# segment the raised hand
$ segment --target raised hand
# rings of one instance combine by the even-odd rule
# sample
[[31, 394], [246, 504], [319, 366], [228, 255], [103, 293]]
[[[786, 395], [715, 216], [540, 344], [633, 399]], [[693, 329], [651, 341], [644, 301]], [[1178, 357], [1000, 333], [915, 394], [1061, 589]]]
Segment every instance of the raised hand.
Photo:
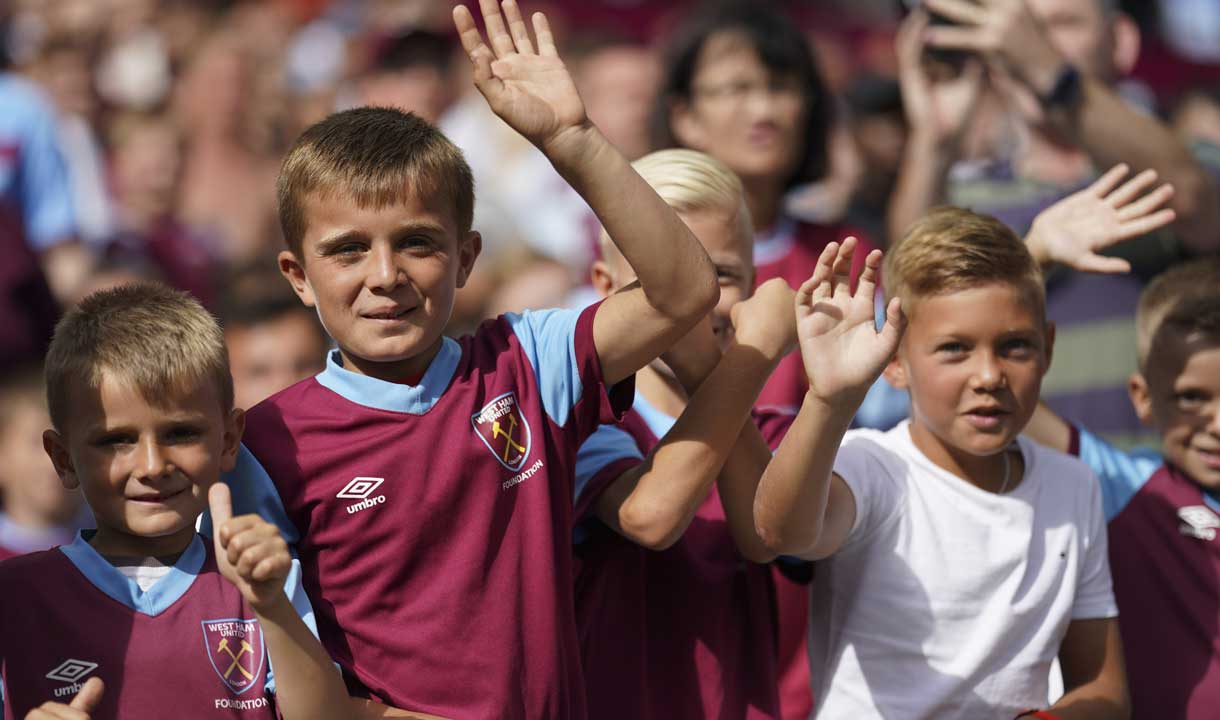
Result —
[[841, 244], [832, 242], [823, 250], [813, 274], [796, 292], [795, 303], [798, 339], [809, 383], [809, 391], [814, 397], [827, 403], [859, 402], [896, 351], [905, 327], [905, 318], [898, 298], [892, 299], [888, 305], [885, 326], [878, 333], [874, 320], [874, 298], [882, 254], [878, 249], [868, 255], [855, 292], [850, 289], [850, 271], [857, 241], [849, 236]]
[[99, 677], [88, 678], [69, 704], [50, 702], [45, 703], [26, 714], [25, 720], [90, 720], [91, 714], [101, 701], [104, 691], [104, 683]]
[[777, 360], [795, 348], [797, 342], [796, 319], [792, 310], [795, 299], [795, 293], [782, 278], [774, 278], [760, 285], [751, 298], [732, 306], [731, 315], [737, 342], [757, 349], [769, 358]]
[[929, 25], [928, 15], [922, 11], [915, 11], [903, 22], [896, 39], [896, 49], [904, 111], [913, 132], [924, 134], [939, 145], [954, 145], [959, 144], [979, 103], [984, 83], [984, 67], [977, 58], [969, 58], [958, 74], [950, 77], [932, 76], [924, 61], [924, 37]]
[[256, 515], [232, 516], [231, 495], [227, 485], [218, 481], [209, 490], [208, 497], [214, 530], [214, 545], [217, 564], [222, 575], [240, 591], [248, 603], [256, 610], [263, 610], [283, 596], [283, 586], [291, 566], [291, 557], [287, 544], [277, 528]]
[[1098, 251], [1124, 240], [1146, 234], [1172, 223], [1175, 218], [1174, 210], [1163, 207], [1173, 196], [1173, 186], [1164, 184], [1148, 192], [1157, 180], [1157, 173], [1149, 168], [1119, 186], [1129, 171], [1128, 165], [1120, 163], [1109, 170], [1090, 186], [1051, 205], [1036, 217], [1026, 238], [1027, 248], [1041, 264], [1060, 263], [1080, 271], [1100, 273], [1128, 273], [1131, 269], [1129, 262], [1124, 259], [1099, 255]]
[[500, 7], [495, 0], [479, 0], [490, 47], [484, 41], [469, 10], [461, 4], [453, 9], [453, 18], [464, 48], [474, 66], [474, 82], [494, 112], [518, 132], [542, 149], [565, 132], [588, 124], [585, 108], [569, 72], [558, 55], [547, 19], [542, 12], [534, 13], [532, 21], [537, 43], [536, 51], [516, 0], [505, 0]]

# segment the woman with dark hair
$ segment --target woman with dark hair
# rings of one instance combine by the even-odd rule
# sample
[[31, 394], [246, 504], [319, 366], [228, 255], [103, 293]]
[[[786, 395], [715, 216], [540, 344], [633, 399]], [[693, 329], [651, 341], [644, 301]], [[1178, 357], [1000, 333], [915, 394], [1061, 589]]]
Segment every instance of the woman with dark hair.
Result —
[[[764, 3], [739, 1], [716, 4], [697, 13], [680, 28], [669, 50], [653, 126], [657, 147], [684, 147], [704, 151], [726, 164], [743, 182], [755, 232], [756, 285], [780, 276], [795, 288], [811, 275], [821, 251], [829, 243], [855, 234], [862, 241], [851, 273], [854, 281], [873, 245], [845, 227], [804, 222], [785, 214], [784, 198], [795, 186], [821, 179], [827, 171], [830, 128], [833, 121], [833, 99], [821, 77], [810, 45], [793, 22]], [[775, 587], [781, 712], [784, 719], [808, 718], [813, 706], [805, 639], [808, 614], [807, 567], [777, 569]], [[799, 354], [794, 353], [781, 362], [759, 398], [759, 404], [797, 410], [808, 387]]]
[[[690, 18], [679, 30], [669, 50], [654, 121], [654, 137], [657, 147], [684, 147], [704, 151], [727, 165], [743, 182], [755, 230], [756, 285], [779, 276], [796, 288], [810, 275], [825, 244], [856, 233], [837, 225], [817, 225], [797, 220], [784, 212], [784, 196], [795, 187], [824, 177], [828, 161], [827, 143], [833, 118], [833, 99], [820, 75], [808, 42], [793, 22], [762, 2], [732, 2], [715, 4]], [[782, 362], [758, 400], [760, 405], [797, 410], [807, 386], [798, 354], [794, 353]], [[863, 237], [853, 278], [872, 245]]]

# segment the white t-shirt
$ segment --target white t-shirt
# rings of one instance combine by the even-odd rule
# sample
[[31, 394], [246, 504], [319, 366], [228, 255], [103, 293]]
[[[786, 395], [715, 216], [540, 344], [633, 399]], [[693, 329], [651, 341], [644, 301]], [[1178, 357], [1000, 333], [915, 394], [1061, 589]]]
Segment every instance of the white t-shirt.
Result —
[[1097, 479], [1080, 460], [1019, 439], [1026, 467], [1023, 481], [1004, 496], [986, 492], [934, 465], [912, 444], [907, 421], [885, 433], [866, 429], [847, 433], [834, 468], [852, 490], [856, 504], [856, 520], [842, 548], [833, 557], [818, 562], [813, 582], [809, 648], [818, 718], [1010, 718], [1029, 707], [1046, 707], [1048, 673], [1071, 620], [1117, 616], [1107, 558], [1106, 533]]

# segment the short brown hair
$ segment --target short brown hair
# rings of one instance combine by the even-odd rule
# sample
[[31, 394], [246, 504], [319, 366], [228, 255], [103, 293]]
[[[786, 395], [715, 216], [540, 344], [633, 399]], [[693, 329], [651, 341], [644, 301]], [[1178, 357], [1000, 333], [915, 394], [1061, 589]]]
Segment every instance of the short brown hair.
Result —
[[460, 150], [435, 127], [414, 114], [390, 108], [362, 107], [333, 114], [305, 130], [289, 151], [281, 167], [277, 183], [277, 193], [281, 228], [289, 248], [299, 256], [306, 229], [305, 198], [312, 193], [338, 194], [351, 198], [358, 206], [380, 208], [403, 201], [410, 190], [443, 194], [452, 201], [459, 232], [464, 234], [470, 230], [473, 219], [474, 194], [472, 173]]
[[233, 407], [233, 387], [223, 335], [214, 317], [191, 296], [158, 283], [141, 282], [95, 291], [66, 313], [57, 325], [45, 361], [48, 410], [55, 428], [63, 430], [72, 384], [78, 382], [97, 389], [107, 374], [128, 380], [147, 398], [154, 399], [174, 390], [180, 390], [206, 379], [216, 383], [225, 413]]
[[1165, 318], [1171, 313], [1178, 313], [1179, 308], [1196, 300], [1220, 297], [1220, 258], [1207, 257], [1176, 265], [1155, 277], [1141, 293], [1136, 314], [1137, 342], [1137, 354], [1140, 369], [1144, 369], [1154, 337]]
[[904, 236], [885, 255], [882, 276], [887, 298], [900, 297], [909, 315], [912, 302], [916, 299], [993, 283], [1009, 284], [1027, 291], [1039, 320], [1045, 318], [1045, 291], [1041, 270], [1021, 239], [1008, 227], [993, 217], [954, 207], [940, 207], [933, 209], [909, 228]]

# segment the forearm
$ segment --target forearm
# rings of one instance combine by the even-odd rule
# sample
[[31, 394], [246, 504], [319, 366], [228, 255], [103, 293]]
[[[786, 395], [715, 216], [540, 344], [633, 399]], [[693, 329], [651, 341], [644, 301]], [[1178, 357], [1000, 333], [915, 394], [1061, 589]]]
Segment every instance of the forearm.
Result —
[[916, 129], [910, 136], [904, 150], [904, 155], [887, 212], [888, 246], [892, 247], [903, 235], [911, 224], [923, 216], [930, 208], [945, 203], [947, 176], [956, 156], [951, 149]]
[[1125, 684], [1109, 681], [1104, 677], [1080, 686], [1069, 691], [1052, 706], [1051, 712], [1061, 720], [1125, 720], [1130, 717], [1130, 707]]
[[350, 713], [350, 699], [345, 686], [326, 651], [298, 614], [284, 594], [280, 593], [278, 597], [269, 607], [256, 611], [275, 676], [277, 706], [284, 720], [303, 720], [347, 717]]
[[635, 272], [650, 305], [665, 316], [690, 320], [702, 317], [716, 301], [718, 290], [714, 269], [702, 246], [673, 210], [668, 206], [593, 125], [572, 129], [542, 148], [561, 176], [580, 194], [596, 214], [612, 240]]
[[1029, 422], [1022, 432], [1040, 444], [1058, 451], [1066, 453], [1070, 451], [1072, 429], [1066, 420], [1060, 417], [1043, 402], [1039, 403]]
[[810, 552], [818, 542], [826, 519], [834, 461], [858, 403], [847, 402], [835, 407], [807, 393], [799, 413], [761, 478], [753, 507], [754, 520], [758, 535], [769, 550], [777, 554], [803, 555]]
[[1135, 169], [1155, 169], [1160, 180], [1173, 184], [1175, 192], [1169, 204], [1176, 214], [1175, 230], [1186, 246], [1198, 253], [1211, 252], [1220, 247], [1220, 195], [1212, 178], [1175, 134], [1155, 117], [1136, 110], [1103, 82], [1087, 76], [1081, 79], [1081, 99], [1075, 109], [1069, 112], [1051, 113], [1050, 117], [1084, 149], [1097, 167], [1106, 168], [1123, 161]]
[[[750, 410], [776, 361], [750, 347], [734, 344], [693, 394], [683, 413], [650, 455], [648, 464], [631, 493], [620, 508], [620, 523], [628, 534], [649, 547], [668, 547], [681, 536], [724, 467], [737, 443], [743, 427], [749, 424]], [[741, 523], [740, 512], [731, 512], [741, 505], [725, 502], [731, 525], [735, 515]], [[752, 504], [752, 497], [746, 501], [747, 514]]]
[[409, 718], [415, 720], [446, 720], [439, 716], [432, 715], [404, 710], [385, 705], [363, 698], [351, 698], [351, 707], [353, 712], [343, 717], [351, 717], [361, 720], [379, 720], [383, 718]]

